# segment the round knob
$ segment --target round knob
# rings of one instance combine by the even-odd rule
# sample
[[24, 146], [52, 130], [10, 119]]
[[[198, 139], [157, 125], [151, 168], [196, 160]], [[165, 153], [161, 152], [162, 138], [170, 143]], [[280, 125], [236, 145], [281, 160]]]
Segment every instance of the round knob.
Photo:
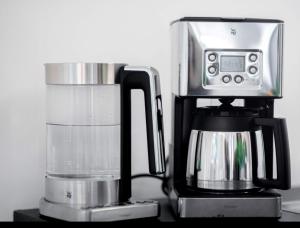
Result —
[[232, 79], [230, 75], [225, 75], [222, 77], [222, 81], [225, 83], [229, 83], [231, 80]]
[[215, 53], [212, 53], [208, 55], [209, 62], [210, 61], [215, 61], [217, 57]]
[[208, 68], [208, 72], [211, 74], [212, 74], [216, 73], [216, 69], [217, 70], [215, 66], [211, 66]]
[[255, 54], [251, 54], [249, 55], [249, 59], [251, 62], [255, 62], [257, 59], [257, 55]]
[[242, 76], [238, 75], [237, 74], [234, 78], [234, 81], [239, 84], [240, 83], [244, 80]]
[[249, 73], [254, 74], [258, 73], [257, 72], [257, 67], [253, 66], [250, 66], [249, 69]]

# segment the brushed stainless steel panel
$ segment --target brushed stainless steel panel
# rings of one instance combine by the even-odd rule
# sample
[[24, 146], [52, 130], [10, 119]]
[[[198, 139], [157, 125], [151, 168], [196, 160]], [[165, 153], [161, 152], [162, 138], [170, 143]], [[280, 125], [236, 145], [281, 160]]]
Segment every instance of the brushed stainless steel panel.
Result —
[[[172, 37], [172, 69], [173, 91], [176, 95], [183, 96], [202, 96], [206, 97], [239, 96], [245, 97], [252, 96], [282, 97], [282, 58], [283, 36], [283, 22], [265, 22], [263, 19], [260, 23], [259, 21], [245, 23], [241, 21], [176, 21], [171, 25]], [[210, 49], [219, 49], [217, 50], [229, 49], [237, 51], [241, 50], [245, 51], [258, 50], [262, 53], [262, 82], [260, 87], [255, 89], [244, 87], [232, 90], [216, 89], [211, 90], [204, 87], [203, 82], [205, 74], [205, 51]]]
[[115, 205], [119, 203], [119, 180], [115, 179], [107, 180], [97, 180], [97, 178], [65, 178], [51, 177], [47, 176], [45, 180], [45, 199], [50, 202], [64, 204], [68, 205], [75, 208], [85, 208], [101, 206], [108, 206]]
[[39, 205], [40, 214], [49, 217], [67, 221], [88, 222], [99, 221], [97, 222], [119, 221], [132, 219], [136, 219], [153, 217], [157, 217], [159, 214], [159, 205], [157, 201], [136, 201], [128, 202], [123, 204], [113, 206], [90, 208], [75, 208], [68, 205], [50, 202], [42, 198], [40, 201], [40, 207]]
[[190, 198], [178, 197], [178, 208], [177, 215], [182, 218], [198, 218], [221, 217], [268, 217], [281, 218], [281, 197], [277, 197], [241, 197], [207, 198]]

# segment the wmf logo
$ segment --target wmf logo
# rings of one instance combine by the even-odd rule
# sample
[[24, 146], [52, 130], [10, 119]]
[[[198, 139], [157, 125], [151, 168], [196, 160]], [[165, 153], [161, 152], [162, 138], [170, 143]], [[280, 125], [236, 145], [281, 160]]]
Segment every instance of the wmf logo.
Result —
[[238, 33], [237, 32], [235, 28], [231, 28], [230, 31], [231, 35], [235, 35], [234, 36]]

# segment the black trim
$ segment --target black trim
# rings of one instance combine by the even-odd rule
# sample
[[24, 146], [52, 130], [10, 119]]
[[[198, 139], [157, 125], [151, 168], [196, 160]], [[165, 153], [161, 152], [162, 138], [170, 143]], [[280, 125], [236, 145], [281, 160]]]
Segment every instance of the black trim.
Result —
[[260, 129], [261, 128], [253, 124], [253, 117], [203, 117], [199, 115], [195, 115], [193, 123], [192, 128], [196, 130], [208, 131], [225, 132], [255, 131]]
[[280, 96], [247, 96], [220, 96], [216, 95], [212, 96], [206, 96], [188, 95], [181, 96], [179, 95], [175, 95], [183, 99], [189, 99], [193, 98], [202, 99], [220, 99], [224, 98], [241, 99], [248, 99], [255, 100], [270, 99], [280, 99], [284, 97]]
[[[266, 99], [248, 98], [249, 99], [245, 99], [245, 103], [244, 106], [248, 108], [261, 109], [259, 117], [268, 118], [273, 118], [274, 116], [274, 100], [271, 98]], [[264, 148], [265, 152], [265, 157], [266, 177], [270, 180], [273, 176], [273, 146], [267, 146]], [[273, 145], [273, 130], [268, 127], [262, 126], [263, 138], [265, 145]]]
[[211, 131], [233, 132], [238, 131], [253, 131], [261, 129], [253, 124], [253, 117], [259, 117], [259, 109], [255, 108], [249, 108], [232, 106], [230, 103], [234, 100], [230, 99], [219, 99], [222, 105], [218, 106], [209, 106], [205, 107], [197, 108], [195, 114], [193, 115], [193, 119], [192, 128], [196, 130]]
[[[273, 188], [285, 190], [290, 189], [291, 185], [290, 168], [290, 162], [288, 138], [286, 123], [285, 119], [278, 118], [255, 118], [254, 123], [258, 126], [266, 126], [272, 128], [274, 135], [276, 157], [277, 171], [277, 179], [270, 178], [262, 179], [258, 178], [257, 173], [257, 165], [254, 166], [253, 173], [253, 181], [255, 185], [268, 188]], [[269, 145], [265, 143], [264, 149], [269, 146], [273, 146], [273, 144]]]
[[121, 86], [121, 166], [120, 195], [120, 201], [125, 202], [131, 198], [131, 89], [139, 89], [143, 90], [144, 94], [145, 102], [146, 126], [147, 134], [148, 152], [149, 164], [149, 170], [151, 174], [156, 174], [155, 169], [154, 145], [153, 132], [152, 109], [151, 102], [151, 98], [150, 81], [148, 73], [144, 71], [125, 71], [123, 66], [120, 70]]
[[192, 116], [196, 108], [196, 99], [190, 98], [192, 99], [183, 99], [180, 97], [175, 97], [175, 105], [174, 116], [175, 114], [174, 122], [175, 120], [174, 127], [174, 150], [173, 154], [174, 158], [173, 171], [173, 180], [175, 188], [178, 190], [185, 188], [185, 177], [187, 161], [187, 157], [189, 140], [190, 134], [192, 127]]

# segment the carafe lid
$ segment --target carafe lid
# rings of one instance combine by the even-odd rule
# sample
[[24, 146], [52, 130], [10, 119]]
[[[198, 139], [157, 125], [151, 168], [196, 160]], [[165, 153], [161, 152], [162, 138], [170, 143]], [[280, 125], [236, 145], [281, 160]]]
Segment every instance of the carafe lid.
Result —
[[222, 105], [220, 106], [209, 106], [198, 108], [197, 108], [196, 112], [199, 114], [206, 115], [204, 116], [219, 117], [258, 117], [261, 109], [255, 108], [248, 108], [236, 106], [230, 106], [232, 105], [226, 106], [228, 105], [224, 106]]
[[252, 122], [255, 117], [259, 117], [259, 109], [251, 109], [243, 107], [236, 107], [229, 105], [231, 106], [212, 106], [197, 108], [197, 110], [194, 114], [192, 126], [192, 129], [198, 130], [209, 131], [235, 132], [248, 131], [253, 131], [261, 129]]

